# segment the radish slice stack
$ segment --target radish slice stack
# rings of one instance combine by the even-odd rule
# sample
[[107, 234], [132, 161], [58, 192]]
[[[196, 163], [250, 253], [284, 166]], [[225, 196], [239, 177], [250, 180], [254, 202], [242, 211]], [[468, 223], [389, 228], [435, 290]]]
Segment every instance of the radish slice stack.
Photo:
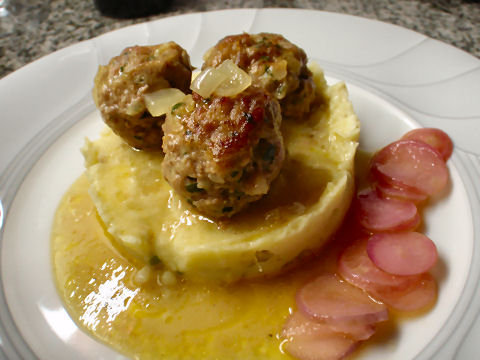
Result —
[[329, 326], [313, 320], [298, 311], [292, 314], [288, 319], [285, 325], [282, 335], [289, 340], [285, 344], [285, 350], [296, 358], [304, 360], [341, 359], [347, 356], [353, 352], [357, 346], [357, 341], [345, 334], [332, 331]]
[[301, 360], [343, 359], [357, 347], [358, 343], [371, 337], [375, 331], [376, 323], [388, 320], [387, 306], [400, 312], [410, 312], [424, 309], [433, 304], [437, 295], [437, 285], [435, 280], [428, 272], [436, 263], [438, 256], [434, 242], [423, 234], [414, 231], [422, 221], [416, 204], [443, 192], [449, 177], [446, 162], [452, 153], [453, 145], [448, 135], [438, 129], [427, 128], [412, 130], [399, 140], [388, 145], [376, 153], [371, 162], [372, 187], [358, 193], [354, 206], [354, 226], [360, 226], [362, 235], [352, 241], [341, 253], [337, 266], [338, 276], [334, 274], [322, 274], [300, 288], [296, 295], [297, 310], [292, 313], [285, 324], [282, 335], [287, 339], [284, 345], [287, 352]]
[[324, 274], [303, 286], [297, 293], [297, 304], [299, 309], [291, 314], [284, 327], [282, 335], [288, 340], [285, 344], [285, 349], [292, 355], [299, 359], [309, 360], [341, 359], [350, 354], [358, 345], [360, 341], [370, 338], [375, 332], [375, 324], [388, 319], [388, 312], [386, 306], [373, 300], [367, 293], [332, 274]]

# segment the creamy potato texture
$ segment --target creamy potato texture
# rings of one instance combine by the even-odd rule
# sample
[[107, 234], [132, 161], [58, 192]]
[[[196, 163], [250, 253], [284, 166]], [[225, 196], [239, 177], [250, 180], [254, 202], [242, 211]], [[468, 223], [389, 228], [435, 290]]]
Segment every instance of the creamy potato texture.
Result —
[[283, 120], [282, 128], [287, 154], [281, 173], [273, 183], [269, 194], [243, 212], [227, 220], [214, 221], [200, 214], [182, 198], [175, 194], [164, 179], [161, 170], [162, 156], [158, 153], [141, 152], [131, 148], [108, 129], [95, 141], [87, 141], [83, 151], [86, 161], [86, 173], [90, 186], [90, 194], [105, 225], [117, 245], [125, 252], [145, 263], [159, 261], [168, 269], [194, 280], [230, 282], [239, 279], [277, 273], [299, 258], [318, 250], [339, 226], [349, 206], [354, 187], [353, 177], [355, 152], [358, 144], [359, 122], [348, 99], [347, 89], [343, 83], [327, 87], [321, 70], [313, 65], [314, 78], [322, 104], [308, 119]]

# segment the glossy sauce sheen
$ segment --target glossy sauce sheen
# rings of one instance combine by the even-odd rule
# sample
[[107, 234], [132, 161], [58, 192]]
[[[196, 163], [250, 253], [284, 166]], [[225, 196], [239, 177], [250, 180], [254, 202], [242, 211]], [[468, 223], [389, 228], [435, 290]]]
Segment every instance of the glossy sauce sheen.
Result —
[[76, 181], [65, 195], [57, 211], [52, 233], [53, 261], [58, 290], [69, 313], [77, 324], [114, 348], [130, 357], [148, 359], [292, 359], [281, 348], [280, 333], [290, 310], [295, 307], [295, 293], [299, 286], [316, 273], [322, 270], [318, 264], [325, 268], [334, 266], [336, 257], [331, 255], [329, 260], [323, 259], [306, 267], [278, 277], [255, 281], [242, 282], [227, 286], [194, 284], [186, 282], [179, 277], [174, 285], [162, 285], [162, 271], [155, 271], [146, 284], [137, 286], [134, 280], [137, 269], [131, 259], [127, 260], [112, 244], [102, 226], [93, 204], [88, 195], [87, 180], [83, 176]]

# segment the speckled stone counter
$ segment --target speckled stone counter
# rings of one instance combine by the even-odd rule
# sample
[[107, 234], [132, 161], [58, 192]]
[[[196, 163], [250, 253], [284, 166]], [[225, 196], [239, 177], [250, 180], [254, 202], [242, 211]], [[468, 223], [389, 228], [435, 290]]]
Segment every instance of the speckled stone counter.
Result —
[[396, 24], [416, 31], [438, 40], [451, 44], [480, 58], [480, 2], [473, 0], [341, 0], [235, 0], [212, 1], [204, 0], [174, 0], [171, 6], [163, 13], [150, 17], [131, 20], [121, 20], [102, 16], [95, 7], [92, 0], [17, 0], [25, 5], [15, 14], [0, 18], [0, 78], [33, 61], [54, 51], [75, 43], [131, 24], [184, 13], [222, 9], [248, 7], [253, 8], [280, 7], [314, 9], [349, 14]]

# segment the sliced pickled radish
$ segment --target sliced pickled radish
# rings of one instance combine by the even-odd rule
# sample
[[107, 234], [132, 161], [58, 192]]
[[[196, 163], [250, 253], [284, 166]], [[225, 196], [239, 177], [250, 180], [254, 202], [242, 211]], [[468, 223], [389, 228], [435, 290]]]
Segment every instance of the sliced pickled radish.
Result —
[[412, 276], [406, 286], [402, 286], [397, 288], [378, 286], [371, 286], [369, 292], [373, 297], [385, 303], [396, 310], [405, 312], [421, 310], [433, 304], [437, 296], [437, 285], [435, 280], [429, 273], [425, 273], [418, 276]]
[[443, 131], [437, 128], [421, 128], [412, 130], [404, 135], [401, 139], [404, 140], [417, 140], [425, 143], [429, 145], [439, 152], [444, 160], [447, 161], [451, 155], [453, 151], [453, 144], [449, 136]]
[[319, 276], [312, 281], [303, 286], [297, 293], [296, 299], [299, 309], [313, 318], [332, 323], [336, 321], [343, 322], [358, 322], [373, 323], [386, 320], [388, 316], [387, 308], [382, 304], [374, 301], [362, 290], [346, 282], [341, 280], [336, 276], [332, 274], [328, 274]]
[[438, 193], [446, 186], [448, 179], [448, 170], [445, 162], [441, 156], [437, 151], [427, 144], [416, 140], [400, 140], [389, 145], [380, 150], [374, 157], [372, 161], [371, 171], [373, 175], [382, 181], [401, 188], [410, 189], [428, 195], [432, 195]]
[[326, 325], [319, 323], [308, 318], [308, 317], [297, 311], [292, 314], [288, 319], [281, 335], [288, 339], [284, 344], [284, 349], [293, 356], [300, 360], [329, 360], [342, 359], [349, 355], [357, 346], [357, 342], [347, 335], [335, 332]]
[[371, 323], [359, 322], [343, 322], [338, 321], [330, 323], [326, 323], [333, 331], [341, 333], [346, 334], [353, 338], [353, 339], [361, 341], [369, 339], [375, 332], [375, 325]]
[[390, 199], [392, 198], [406, 201], [410, 201], [414, 203], [418, 203], [426, 200], [428, 196], [412, 189], [403, 188], [389, 184], [383, 183], [378, 183], [375, 185], [381, 197]]
[[396, 287], [405, 286], [409, 280], [408, 277], [393, 275], [386, 272], [377, 267], [370, 259], [367, 252], [367, 239], [359, 239], [345, 249], [340, 256], [338, 263], [338, 270], [341, 276], [350, 283], [363, 289], [368, 291], [370, 284], [374, 284], [387, 287]]
[[380, 233], [372, 235], [368, 241], [367, 246], [367, 253], [372, 262], [381, 269], [391, 274], [398, 275], [411, 275], [420, 274], [428, 271], [436, 262], [438, 255], [435, 245], [431, 239], [421, 233], [415, 232], [403, 232], [401, 233]]
[[375, 232], [386, 231], [400, 231], [411, 230], [419, 225], [421, 218], [414, 203], [408, 201], [404, 201], [396, 199], [389, 199], [380, 197], [375, 190], [368, 190], [359, 194], [357, 198], [358, 208], [358, 219], [361, 225], [367, 229]]

